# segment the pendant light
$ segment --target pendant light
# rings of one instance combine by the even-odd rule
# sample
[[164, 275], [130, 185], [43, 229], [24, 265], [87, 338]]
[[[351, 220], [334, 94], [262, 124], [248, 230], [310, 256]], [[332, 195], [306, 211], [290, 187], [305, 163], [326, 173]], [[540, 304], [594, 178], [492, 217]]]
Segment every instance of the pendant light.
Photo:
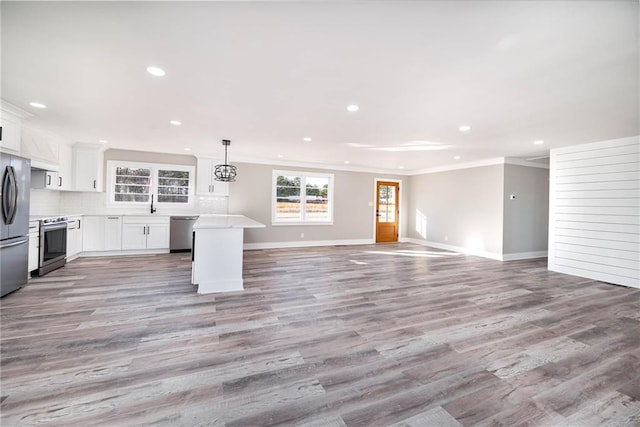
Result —
[[228, 164], [227, 155], [227, 150], [231, 143], [231, 140], [222, 140], [222, 144], [225, 148], [224, 164], [220, 164], [215, 166], [214, 175], [216, 181], [229, 182], [234, 182], [237, 174], [237, 167]]

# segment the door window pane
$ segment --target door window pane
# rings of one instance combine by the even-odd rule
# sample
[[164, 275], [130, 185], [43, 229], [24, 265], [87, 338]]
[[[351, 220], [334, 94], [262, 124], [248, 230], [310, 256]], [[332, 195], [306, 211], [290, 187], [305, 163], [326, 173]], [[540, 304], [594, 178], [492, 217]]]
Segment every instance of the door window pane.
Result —
[[379, 189], [378, 222], [395, 222], [396, 206], [396, 186], [379, 185]]

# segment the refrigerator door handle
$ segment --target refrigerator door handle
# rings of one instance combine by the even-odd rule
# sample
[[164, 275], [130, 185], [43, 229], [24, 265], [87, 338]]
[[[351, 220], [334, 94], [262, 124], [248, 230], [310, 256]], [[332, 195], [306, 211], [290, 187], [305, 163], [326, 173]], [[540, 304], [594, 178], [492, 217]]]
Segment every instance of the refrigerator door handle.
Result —
[[14, 222], [17, 211], [18, 191], [17, 178], [16, 180], [15, 169], [11, 166], [8, 167], [10, 172], [9, 177], [11, 184], [11, 210], [10, 215], [7, 221], [7, 224], [11, 224]]
[[12, 166], [7, 166], [4, 172], [2, 182], [2, 211], [4, 222], [8, 225], [12, 223], [15, 217], [17, 198], [17, 191], [15, 177], [15, 172]]
[[17, 242], [15, 242], [8, 244], [4, 245], [0, 245], [0, 249], [2, 249], [10, 247], [19, 245], [28, 242], [28, 238]]

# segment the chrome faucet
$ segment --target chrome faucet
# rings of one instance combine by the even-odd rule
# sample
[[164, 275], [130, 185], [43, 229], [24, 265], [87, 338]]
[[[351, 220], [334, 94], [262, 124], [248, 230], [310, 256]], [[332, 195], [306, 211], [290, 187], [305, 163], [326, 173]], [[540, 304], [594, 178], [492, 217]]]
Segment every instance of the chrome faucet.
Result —
[[150, 212], [152, 214], [156, 212], [157, 208], [154, 208], [153, 199], [154, 201], [154, 196], [152, 193], [151, 197], [151, 201]]

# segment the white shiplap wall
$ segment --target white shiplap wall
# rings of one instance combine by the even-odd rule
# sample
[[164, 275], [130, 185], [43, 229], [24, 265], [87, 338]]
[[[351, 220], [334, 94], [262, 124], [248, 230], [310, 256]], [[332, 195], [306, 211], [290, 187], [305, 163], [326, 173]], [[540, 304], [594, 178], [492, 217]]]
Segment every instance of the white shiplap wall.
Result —
[[550, 173], [549, 266], [550, 270], [632, 287], [640, 288], [640, 137], [632, 137], [551, 150]]

